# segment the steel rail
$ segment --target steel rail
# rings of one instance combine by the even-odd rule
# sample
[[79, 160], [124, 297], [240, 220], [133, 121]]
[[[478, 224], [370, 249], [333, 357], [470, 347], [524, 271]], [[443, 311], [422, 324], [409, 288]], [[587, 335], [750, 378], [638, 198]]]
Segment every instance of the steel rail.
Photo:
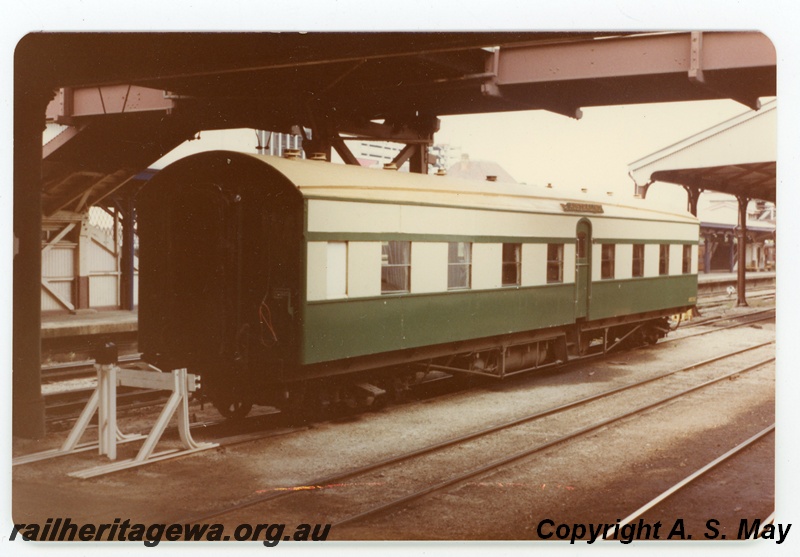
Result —
[[[700, 295], [698, 297], [697, 306], [702, 308], [711, 310], [730, 303], [735, 300], [727, 296], [723, 293], [716, 293], [708, 296]], [[776, 295], [776, 287], [772, 287], [753, 290], [748, 289], [746, 293], [747, 300], [767, 299]]]
[[720, 321], [749, 317], [760, 314], [772, 311], [775, 311], [775, 308], [767, 308], [765, 309], [757, 310], [739, 314], [734, 316], [728, 315], [722, 315], [711, 317], [704, 319], [690, 322], [680, 325], [677, 330], [683, 330], [700, 326], [705, 326]]
[[[76, 362], [67, 362], [42, 365], [41, 370], [43, 381], [54, 382], [61, 380], [65, 377], [72, 378], [92, 377], [96, 375], [96, 371], [93, 366], [96, 362], [92, 359]], [[132, 354], [119, 356], [118, 360], [120, 364], [136, 363], [141, 361], [141, 354]]]
[[[46, 396], [45, 417], [47, 423], [75, 420], [77, 416], [84, 407], [94, 389], [87, 390], [83, 389], [66, 393], [76, 395], [75, 400], [66, 400], [53, 402], [53, 398], [65, 398], [63, 393], [56, 393]], [[117, 411], [127, 411], [162, 404], [168, 397], [165, 392], [153, 389], [137, 389], [117, 394]], [[122, 402], [126, 399], [130, 402]]]
[[773, 316], [763, 317], [742, 322], [735, 323], [722, 327], [713, 327], [712, 329], [682, 336], [668, 339], [659, 342], [656, 344], [662, 345], [668, 343], [713, 333], [733, 328], [740, 327], [764, 321], [770, 320], [775, 318], [774, 314]]
[[469, 471], [450, 478], [441, 482], [410, 494], [332, 523], [332, 527], [337, 527], [362, 520], [408, 504], [425, 496], [487, 473], [572, 439], [632, 416], [663, 405], [671, 401], [734, 376], [756, 369], [775, 360], [773, 357], [700, 384], [652, 403], [644, 405], [614, 417], [603, 420], [541, 445], [521, 451], [509, 456], [501, 458]]
[[[538, 419], [575, 407], [668, 377], [681, 372], [687, 371], [772, 344], [775, 341], [769, 341], [710, 358], [646, 379], [585, 397], [525, 416], [434, 444], [399, 455], [380, 460], [369, 464], [289, 487], [284, 491], [267, 494], [187, 520], [178, 521], [188, 523], [205, 521], [211, 518], [291, 495], [303, 486], [310, 485], [326, 485], [340, 482], [346, 479], [434, 452], [455, 445], [462, 443]], [[567, 365], [575, 365], [582, 362], [572, 362]]]
[[620, 526], [630, 523], [684, 487], [709, 471], [721, 463], [727, 460], [766, 435], [775, 430], [775, 424], [773, 424], [739, 444], [674, 485], [620, 521]]

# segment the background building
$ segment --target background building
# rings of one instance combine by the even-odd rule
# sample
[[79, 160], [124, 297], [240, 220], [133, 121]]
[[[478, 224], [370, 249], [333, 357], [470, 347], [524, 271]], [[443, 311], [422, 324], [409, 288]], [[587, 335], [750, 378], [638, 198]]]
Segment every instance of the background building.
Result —
[[[699, 270], [704, 273], [719, 272], [736, 272], [738, 265], [738, 202], [736, 198], [722, 194], [706, 193], [700, 199], [698, 206], [698, 216], [701, 221], [699, 256]], [[773, 271], [776, 266], [776, 212], [774, 204], [763, 201], [752, 201], [748, 207], [746, 257], [746, 271]]]

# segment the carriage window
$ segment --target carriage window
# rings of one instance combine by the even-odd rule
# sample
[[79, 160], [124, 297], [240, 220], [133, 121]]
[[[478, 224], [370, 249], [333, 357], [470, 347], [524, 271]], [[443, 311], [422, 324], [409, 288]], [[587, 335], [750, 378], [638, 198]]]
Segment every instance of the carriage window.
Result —
[[347, 242], [329, 242], [327, 245], [327, 279], [326, 283], [327, 293], [327, 298], [339, 298], [347, 296], [347, 262], [348, 246]]
[[660, 246], [659, 271], [659, 275], [669, 275], [669, 250], [670, 246], [667, 244], [661, 244]]
[[504, 243], [502, 257], [502, 286], [515, 286], [520, 285], [520, 262], [521, 244], [517, 243]]
[[471, 287], [471, 243], [465, 242], [450, 242], [448, 249], [448, 290], [459, 289], [467, 289]]
[[683, 274], [687, 274], [691, 273], [691, 254], [692, 250], [691, 245], [683, 245], [683, 249], [682, 272]]
[[615, 244], [601, 244], [601, 279], [614, 279], [615, 252]]
[[411, 264], [410, 253], [411, 249], [410, 242], [406, 241], [383, 241], [382, 246], [381, 289], [381, 294], [394, 293], [402, 293], [410, 291], [410, 268]]
[[632, 275], [634, 277], [644, 277], [644, 244], [633, 244], [633, 252]]
[[563, 282], [563, 256], [564, 244], [548, 244], [547, 249], [547, 283], [559, 283]]

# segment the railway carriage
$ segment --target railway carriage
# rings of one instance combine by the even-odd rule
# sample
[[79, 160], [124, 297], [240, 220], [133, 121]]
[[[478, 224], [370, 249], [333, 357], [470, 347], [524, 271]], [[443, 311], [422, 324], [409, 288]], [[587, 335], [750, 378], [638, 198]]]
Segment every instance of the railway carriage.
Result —
[[217, 151], [187, 157], [163, 169], [143, 188], [138, 200], [140, 247], [140, 347], [146, 360], [162, 368], [185, 367], [202, 376], [204, 394], [226, 415], [245, 414], [252, 403], [282, 406], [309, 403], [308, 398], [362, 402], [403, 387], [433, 369], [501, 377], [562, 362], [595, 351], [604, 351], [624, 343], [655, 342], [668, 331], [667, 317], [696, 305], [698, 221], [694, 216], [653, 210], [642, 200], [563, 198], [550, 189], [494, 182], [475, 182], [310, 161]]

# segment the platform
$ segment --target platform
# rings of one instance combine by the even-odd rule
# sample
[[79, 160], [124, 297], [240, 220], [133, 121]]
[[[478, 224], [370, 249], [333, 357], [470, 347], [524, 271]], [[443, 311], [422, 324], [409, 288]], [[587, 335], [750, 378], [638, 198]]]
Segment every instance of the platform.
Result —
[[41, 336], [42, 340], [66, 337], [127, 333], [135, 333], [138, 328], [138, 312], [122, 310], [100, 310], [98, 311], [81, 312], [77, 314], [60, 314], [42, 315]]
[[[738, 277], [737, 273], [722, 272], [720, 273], [702, 273], [698, 275], [698, 295], [705, 296], [726, 292], [729, 286], [736, 288], [738, 281]], [[754, 290], [769, 288], [775, 288], [776, 284], [776, 272], [772, 271], [768, 272], [746, 272], [746, 286], [747, 292]]]
[[58, 314], [42, 315], [41, 334], [41, 358], [42, 366], [49, 366], [92, 361], [99, 343], [113, 341], [118, 347], [122, 355], [134, 355], [138, 353], [138, 312], [119, 310], [101, 310], [99, 311], [83, 311], [76, 314]]

